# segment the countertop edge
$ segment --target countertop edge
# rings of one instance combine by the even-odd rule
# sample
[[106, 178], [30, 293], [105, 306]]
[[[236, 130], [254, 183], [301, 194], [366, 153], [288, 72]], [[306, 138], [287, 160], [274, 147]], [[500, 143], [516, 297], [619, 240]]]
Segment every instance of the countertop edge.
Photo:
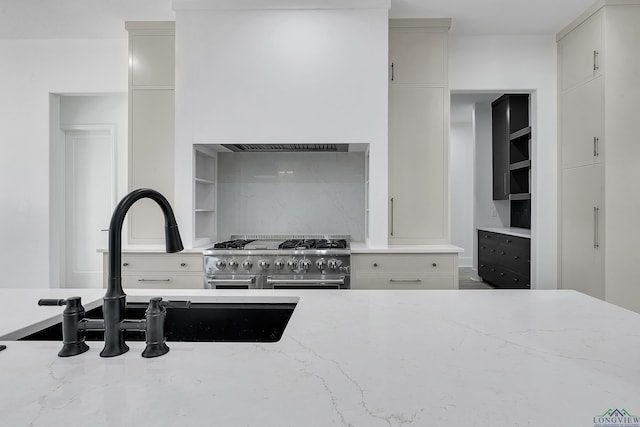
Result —
[[475, 229], [482, 231], [494, 232], [497, 233], [514, 236], [516, 237], [531, 238], [531, 230], [522, 228], [510, 227], [501, 227], [479, 226]]

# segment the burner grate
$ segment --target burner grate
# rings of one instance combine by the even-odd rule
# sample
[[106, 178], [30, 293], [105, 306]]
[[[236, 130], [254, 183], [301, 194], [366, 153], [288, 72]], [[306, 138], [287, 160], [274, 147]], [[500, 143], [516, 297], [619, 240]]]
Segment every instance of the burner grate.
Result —
[[247, 239], [236, 239], [234, 240], [219, 242], [214, 244], [214, 248], [219, 249], [240, 249], [244, 248], [245, 245], [254, 241], [255, 240]]

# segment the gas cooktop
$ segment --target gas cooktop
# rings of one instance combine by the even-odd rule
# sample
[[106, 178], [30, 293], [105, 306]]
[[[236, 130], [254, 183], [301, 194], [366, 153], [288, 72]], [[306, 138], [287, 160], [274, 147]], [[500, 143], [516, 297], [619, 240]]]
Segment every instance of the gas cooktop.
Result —
[[206, 250], [213, 252], [217, 250], [268, 251], [276, 251], [289, 250], [302, 251], [325, 250], [349, 250], [349, 236], [284, 236], [270, 236], [231, 236], [230, 240], [215, 243], [214, 246]]

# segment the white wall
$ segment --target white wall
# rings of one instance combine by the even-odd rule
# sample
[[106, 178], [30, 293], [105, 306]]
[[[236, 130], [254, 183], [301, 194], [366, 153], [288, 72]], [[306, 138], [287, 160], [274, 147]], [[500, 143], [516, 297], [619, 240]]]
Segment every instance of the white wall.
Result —
[[451, 123], [450, 136], [450, 175], [451, 197], [451, 243], [464, 249], [459, 258], [459, 266], [464, 267], [471, 267], [473, 262], [474, 208], [474, 157], [475, 147], [472, 111], [469, 107], [468, 116], [468, 121]]
[[2, 63], [0, 70], [0, 141], [2, 153], [0, 157], [0, 264], [2, 275], [0, 287], [49, 287], [50, 276], [49, 201], [49, 169], [50, 93], [110, 93], [127, 91], [127, 39], [61, 40], [0, 40], [0, 56]]
[[531, 98], [533, 138], [532, 147], [532, 288], [557, 288], [557, 115], [556, 64], [557, 60], [555, 35], [511, 35], [506, 36], [451, 36], [449, 44], [449, 82], [452, 91], [471, 91], [478, 90], [503, 92], [529, 90], [533, 91]]
[[176, 217], [186, 235], [185, 244], [190, 246], [192, 235], [192, 144], [245, 142], [266, 143], [370, 143], [370, 244], [387, 245], [387, 116], [388, 8], [376, 9], [254, 10], [176, 10], [176, 169], [182, 172], [176, 176]]

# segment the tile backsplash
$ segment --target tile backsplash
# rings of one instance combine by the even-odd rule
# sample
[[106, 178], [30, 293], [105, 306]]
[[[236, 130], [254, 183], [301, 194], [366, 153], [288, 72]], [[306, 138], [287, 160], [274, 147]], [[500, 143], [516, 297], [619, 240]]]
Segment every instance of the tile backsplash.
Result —
[[233, 234], [350, 234], [353, 241], [363, 241], [365, 237], [365, 154], [361, 152], [335, 153], [276, 153], [263, 152], [259, 153], [220, 153], [218, 159], [218, 240], [226, 238]]

